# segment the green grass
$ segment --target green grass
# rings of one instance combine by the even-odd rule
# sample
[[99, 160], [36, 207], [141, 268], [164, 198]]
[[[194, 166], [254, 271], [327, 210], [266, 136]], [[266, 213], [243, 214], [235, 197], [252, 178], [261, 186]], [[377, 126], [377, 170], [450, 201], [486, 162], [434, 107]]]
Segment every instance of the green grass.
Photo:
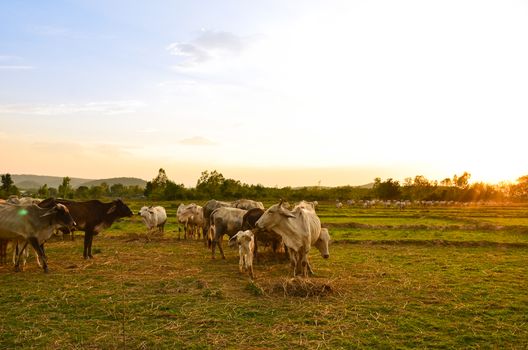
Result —
[[[251, 283], [246, 275], [239, 274], [237, 251], [226, 248], [226, 260], [210, 260], [210, 252], [199, 241], [179, 240], [173, 207], [170, 211], [167, 234], [148, 243], [139, 234], [145, 232], [144, 225], [136, 218], [122, 220], [94, 240], [95, 260], [82, 260], [82, 239], [79, 234], [75, 241], [56, 241], [46, 244], [51, 273], [44, 275], [31, 257], [24, 272], [14, 273], [11, 265], [0, 266], [0, 348], [93, 349], [146, 349], [163, 348], [214, 349], [223, 348], [256, 349], [440, 348], [504, 348], [523, 349], [528, 347], [528, 267], [527, 228], [520, 225], [501, 229], [468, 227], [462, 230], [450, 228], [440, 219], [422, 223], [426, 228], [412, 229], [414, 213], [394, 211], [376, 214], [386, 220], [395, 217], [390, 224], [379, 222], [370, 225], [391, 225], [395, 227], [347, 227], [359, 210], [350, 207], [339, 212], [329, 205], [320, 209], [322, 218], [337, 217], [330, 229], [333, 240], [330, 259], [324, 261], [313, 248], [310, 257], [316, 274], [311, 281], [331, 285], [332, 293], [323, 296], [299, 297], [285, 295], [274, 287], [287, 280], [288, 263], [265, 251], [255, 266], [256, 279]], [[449, 209], [449, 217], [467, 224], [467, 220], [486, 220], [512, 213], [510, 208], [485, 209], [479, 218], [477, 209], [471, 208], [471, 218], [465, 208]], [[427, 217], [441, 218], [446, 209], [428, 211]], [[516, 209], [517, 216], [525, 215], [526, 211]], [[340, 220], [345, 214], [351, 221]], [[448, 244], [437, 244], [438, 239]]]

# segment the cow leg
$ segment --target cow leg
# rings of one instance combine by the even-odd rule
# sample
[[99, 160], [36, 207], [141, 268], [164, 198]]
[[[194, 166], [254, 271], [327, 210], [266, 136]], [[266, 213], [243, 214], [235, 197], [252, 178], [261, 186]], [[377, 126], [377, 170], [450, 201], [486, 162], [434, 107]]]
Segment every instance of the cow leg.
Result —
[[93, 258], [91, 251], [94, 233], [91, 231], [87, 231], [85, 232], [84, 245], [84, 250], [83, 255], [84, 259]]
[[303, 249], [301, 257], [301, 265], [302, 273], [303, 277], [308, 277], [308, 270], [311, 270], [311, 268], [309, 265], [307, 252]]
[[216, 240], [212, 240], [211, 242], [212, 258], [213, 259], [215, 259], [215, 252], [216, 244]]
[[218, 247], [222, 256], [222, 260], [223, 258], [225, 261], [225, 257], [224, 252], [222, 246], [222, 241], [223, 236], [219, 238], [217, 243], [218, 245]]
[[88, 255], [91, 259], [93, 258], [92, 251], [92, 247], [94, 235], [97, 233], [94, 233], [90, 235], [88, 251]]
[[288, 253], [289, 253], [290, 265], [292, 272], [292, 277], [295, 277], [296, 275], [297, 265], [297, 261], [296, 252], [290, 249], [289, 248]]
[[91, 234], [92, 233], [86, 232], [85, 231], [84, 240], [84, 246], [83, 255], [84, 259], [88, 259], [88, 250], [89, 242]]
[[18, 246], [18, 242], [15, 243], [15, 245], [14, 249], [16, 253], [16, 259], [14, 259], [15, 271], [16, 272], [17, 272], [21, 271], [20, 266], [20, 258], [27, 246], [28, 242], [26, 241], [22, 249], [19, 252]]
[[43, 247], [43, 245], [39, 244], [38, 239], [35, 237], [31, 237], [28, 239], [33, 248], [37, 253], [38, 257], [42, 263], [42, 266], [45, 273], [49, 272], [48, 271], [48, 268], [47, 261]]

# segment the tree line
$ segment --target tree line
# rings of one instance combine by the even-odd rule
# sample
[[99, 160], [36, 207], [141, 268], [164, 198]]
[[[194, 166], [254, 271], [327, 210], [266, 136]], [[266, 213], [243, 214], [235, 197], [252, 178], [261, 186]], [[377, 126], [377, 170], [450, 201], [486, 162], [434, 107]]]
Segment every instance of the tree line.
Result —
[[[227, 178], [215, 170], [202, 172], [194, 188], [188, 188], [169, 179], [164, 169], [159, 169], [157, 176], [147, 183], [145, 187], [116, 184], [110, 186], [105, 183], [88, 187], [84, 185], [73, 189], [70, 177], [64, 177], [58, 188], [49, 187], [45, 184], [35, 191], [23, 194], [41, 198], [56, 197], [83, 200], [87, 199], [122, 198], [161, 200], [196, 200], [252, 198], [273, 200], [279, 198], [293, 200], [369, 200], [373, 199], [390, 200], [426, 200], [467, 202], [474, 201], [528, 201], [528, 175], [520, 177], [515, 184], [508, 183], [490, 184], [480, 182], [469, 184], [471, 176], [468, 172], [438, 181], [428, 179], [421, 175], [404, 179], [403, 184], [391, 178], [384, 180], [376, 177], [371, 188], [352, 186], [324, 187], [319, 186], [291, 187], [266, 187], [260, 184], [254, 185], [246, 184], [234, 179]], [[1, 176], [0, 198], [6, 198], [11, 195], [20, 195], [21, 191], [14, 185], [9, 173]]]

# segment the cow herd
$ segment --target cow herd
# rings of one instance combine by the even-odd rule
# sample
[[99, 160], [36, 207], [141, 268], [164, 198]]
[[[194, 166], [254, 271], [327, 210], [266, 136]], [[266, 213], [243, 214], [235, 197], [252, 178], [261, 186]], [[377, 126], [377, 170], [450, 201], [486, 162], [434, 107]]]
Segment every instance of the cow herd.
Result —
[[[184, 229], [184, 238], [193, 237], [203, 239], [205, 245], [211, 249], [211, 257], [215, 260], [217, 247], [223, 259], [225, 258], [222, 242], [225, 235], [229, 237], [229, 246], [238, 246], [240, 272], [247, 271], [250, 277], [254, 279], [253, 260], [257, 257], [259, 245], [269, 246], [275, 254], [283, 250], [290, 262], [292, 275], [307, 277], [313, 270], [307, 255], [313, 245], [325, 259], [329, 257], [328, 247], [330, 236], [327, 229], [321, 227], [321, 222], [315, 211], [317, 203], [302, 201], [291, 208], [288, 203], [281, 201], [266, 210], [262, 202], [244, 199], [231, 202], [210, 200], [203, 207], [195, 204], [180, 205], [175, 216]], [[16, 271], [20, 271], [20, 264], [24, 265], [28, 252], [28, 244], [35, 251], [39, 265], [47, 272], [48, 268], [44, 244], [56, 232], [73, 234], [75, 230], [84, 231], [84, 243], [83, 258], [88, 259], [92, 258], [92, 247], [93, 237], [112, 225], [117, 219], [134, 215], [129, 207], [120, 199], [107, 203], [95, 200], [81, 202], [50, 198], [42, 201], [28, 200], [4, 201], [0, 199], [0, 264], [5, 264], [8, 242], [13, 248], [13, 261]], [[147, 238], [156, 231], [163, 233], [168, 215], [162, 206], [143, 206], [138, 213], [147, 229]]]

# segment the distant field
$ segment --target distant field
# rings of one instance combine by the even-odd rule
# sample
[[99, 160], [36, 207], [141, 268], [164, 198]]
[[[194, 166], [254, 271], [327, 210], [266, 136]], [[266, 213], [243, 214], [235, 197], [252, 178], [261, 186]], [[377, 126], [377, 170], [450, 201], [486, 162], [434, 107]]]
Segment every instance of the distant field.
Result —
[[[317, 276], [309, 278], [314, 284], [329, 287], [315, 296], [291, 296], [283, 287], [289, 283], [287, 262], [265, 251], [255, 267], [256, 280], [251, 283], [246, 275], [239, 274], [237, 251], [226, 248], [226, 260], [211, 260], [210, 253], [200, 241], [178, 239], [179, 228], [175, 218], [177, 203], [161, 203], [167, 207], [170, 219], [166, 235], [147, 243], [142, 235], [146, 230], [137, 217], [120, 221], [94, 240], [95, 260], [82, 260], [82, 232], [74, 242], [60, 239], [46, 244], [51, 272], [45, 276], [31, 258], [24, 272], [14, 274], [12, 265], [0, 266], [0, 348], [107, 349], [139, 349], [172, 348], [207, 349], [230, 348], [250, 349], [287, 348], [295, 349], [406, 348], [502, 348], [525, 349], [528, 344], [528, 206], [470, 208], [414, 208], [402, 211], [391, 209], [336, 208], [328, 203], [317, 209], [324, 226], [328, 227], [333, 239], [330, 259], [324, 261], [313, 248], [310, 256]], [[129, 204], [135, 213], [143, 203]]]

